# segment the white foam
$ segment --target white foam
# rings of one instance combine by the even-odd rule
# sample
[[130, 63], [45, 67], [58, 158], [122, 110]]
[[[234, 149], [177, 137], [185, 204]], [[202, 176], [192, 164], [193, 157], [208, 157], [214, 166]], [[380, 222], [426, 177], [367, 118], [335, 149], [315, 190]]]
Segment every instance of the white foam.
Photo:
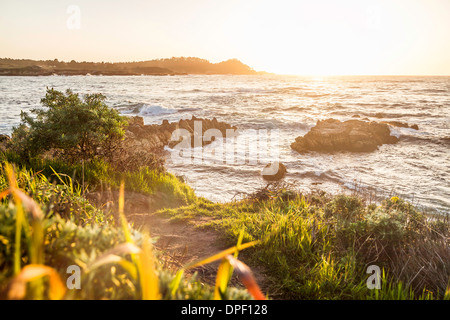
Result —
[[391, 127], [390, 130], [390, 134], [391, 136], [395, 136], [396, 138], [400, 138], [401, 134], [401, 133], [398, 127]]
[[395, 137], [399, 138], [402, 136], [420, 136], [429, 135], [430, 133], [423, 131], [416, 130], [412, 128], [398, 127], [392, 127], [391, 126], [390, 131], [391, 136], [395, 136]]
[[164, 108], [164, 107], [157, 105], [151, 105], [143, 104], [139, 109], [139, 115], [144, 116], [155, 116], [167, 114], [172, 114], [177, 112], [177, 110], [173, 109]]

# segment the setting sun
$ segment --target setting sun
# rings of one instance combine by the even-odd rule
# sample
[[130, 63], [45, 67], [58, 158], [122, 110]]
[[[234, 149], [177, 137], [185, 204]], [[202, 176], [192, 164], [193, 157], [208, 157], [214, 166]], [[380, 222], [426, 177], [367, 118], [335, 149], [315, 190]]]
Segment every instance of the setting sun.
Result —
[[440, 1], [430, 1], [428, 6], [424, 8], [424, 1], [369, 1], [351, 0], [341, 1], [279, 1], [275, 7], [272, 1], [248, 1], [235, 7], [235, 11], [231, 12], [224, 33], [227, 43], [236, 51], [242, 50], [244, 61], [250, 61], [261, 69], [282, 74], [336, 74], [450, 74], [450, 58], [444, 54], [449, 48], [449, 42], [437, 39], [450, 39], [450, 24], [449, 20], [450, 2]]

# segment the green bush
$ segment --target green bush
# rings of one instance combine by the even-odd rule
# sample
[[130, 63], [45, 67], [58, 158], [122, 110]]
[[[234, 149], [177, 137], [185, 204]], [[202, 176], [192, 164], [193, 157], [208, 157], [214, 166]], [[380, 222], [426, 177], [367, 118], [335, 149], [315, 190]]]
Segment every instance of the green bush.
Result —
[[124, 136], [124, 127], [127, 122], [117, 111], [108, 107], [104, 102], [106, 98], [103, 94], [86, 94], [83, 99], [68, 89], [65, 94], [53, 89], [47, 89], [46, 95], [41, 101], [44, 108], [38, 108], [31, 110], [32, 116], [25, 112], [21, 113], [22, 124], [13, 130], [12, 146], [22, 157], [31, 158], [51, 149], [61, 157], [72, 162], [83, 160], [90, 160], [100, 156], [110, 158], [118, 147], [118, 143]]

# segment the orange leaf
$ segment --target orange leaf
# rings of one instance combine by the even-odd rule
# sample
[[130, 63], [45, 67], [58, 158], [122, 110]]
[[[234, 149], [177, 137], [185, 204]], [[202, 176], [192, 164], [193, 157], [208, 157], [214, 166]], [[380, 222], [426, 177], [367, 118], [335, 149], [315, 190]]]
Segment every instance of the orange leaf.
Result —
[[62, 299], [65, 293], [65, 287], [59, 275], [53, 268], [43, 265], [33, 264], [25, 266], [17, 276], [13, 278], [10, 284], [8, 294], [8, 299], [21, 299], [25, 298], [26, 292], [26, 284], [36, 279], [47, 276], [49, 277], [49, 298], [52, 300], [58, 300]]
[[238, 274], [241, 280], [251, 295], [257, 300], [266, 300], [265, 296], [261, 291], [255, 279], [252, 271], [247, 265], [230, 255], [226, 257], [226, 258], [230, 264]]

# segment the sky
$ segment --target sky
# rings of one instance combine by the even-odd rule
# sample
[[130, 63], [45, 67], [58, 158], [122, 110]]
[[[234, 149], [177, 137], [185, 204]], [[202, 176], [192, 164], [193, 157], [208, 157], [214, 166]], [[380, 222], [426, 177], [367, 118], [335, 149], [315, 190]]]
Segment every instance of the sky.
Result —
[[450, 0], [270, 0], [98, 0], [94, 1], [74, 0], [38, 0], [0, 0], [0, 57], [16, 58], [73, 60], [80, 61], [137, 61], [184, 56], [195, 56], [215, 62], [236, 58], [249, 65], [256, 70], [285, 74], [318, 75], [450, 75]]

